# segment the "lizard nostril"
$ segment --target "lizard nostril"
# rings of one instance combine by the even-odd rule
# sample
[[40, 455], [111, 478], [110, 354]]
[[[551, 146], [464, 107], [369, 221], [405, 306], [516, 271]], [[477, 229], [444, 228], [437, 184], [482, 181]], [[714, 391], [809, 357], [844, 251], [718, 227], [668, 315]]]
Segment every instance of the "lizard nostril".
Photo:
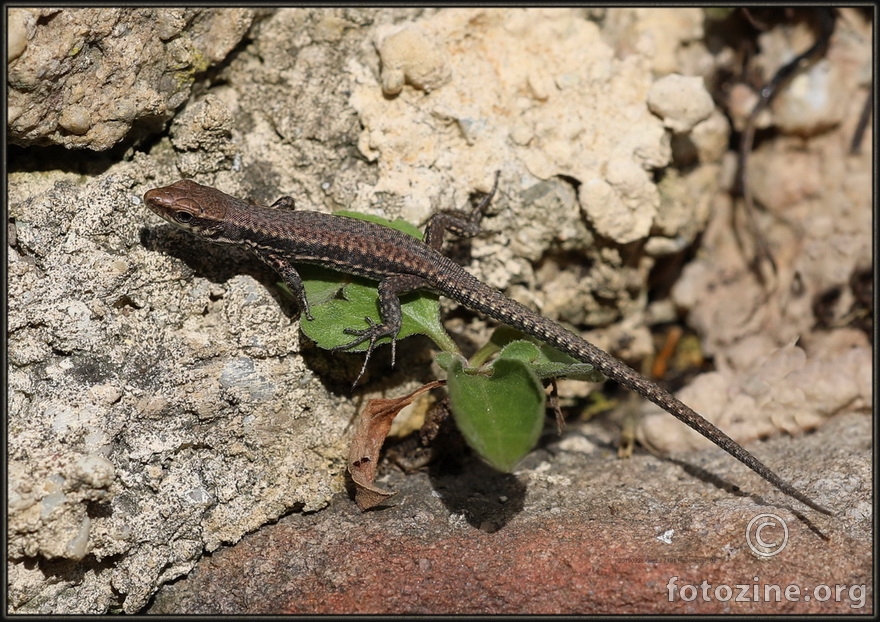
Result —
[[165, 207], [170, 206], [171, 202], [170, 198], [163, 191], [163, 189], [153, 189], [149, 190], [143, 195], [143, 199], [146, 205], [150, 206]]

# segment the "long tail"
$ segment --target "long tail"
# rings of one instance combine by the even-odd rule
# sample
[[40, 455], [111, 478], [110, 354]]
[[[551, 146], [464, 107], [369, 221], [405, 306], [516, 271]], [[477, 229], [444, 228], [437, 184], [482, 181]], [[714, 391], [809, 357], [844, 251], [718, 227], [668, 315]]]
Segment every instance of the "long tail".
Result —
[[447, 283], [442, 283], [442, 292], [467, 307], [537, 338], [584, 363], [591, 364], [605, 376], [648, 399], [730, 454], [787, 495], [820, 512], [829, 515], [833, 513], [810, 499], [776, 474], [722, 431], [675, 397], [619, 360], [580, 337], [486, 285], [462, 269]]

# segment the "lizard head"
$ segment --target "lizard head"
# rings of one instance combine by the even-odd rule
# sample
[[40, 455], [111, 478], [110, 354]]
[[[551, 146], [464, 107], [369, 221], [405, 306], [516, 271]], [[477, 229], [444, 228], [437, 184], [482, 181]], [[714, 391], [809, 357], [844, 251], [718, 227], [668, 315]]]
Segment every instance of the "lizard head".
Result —
[[227, 203], [233, 198], [213, 188], [201, 185], [190, 180], [182, 180], [168, 186], [152, 189], [146, 192], [143, 198], [147, 207], [166, 220], [200, 237], [221, 242], [226, 225]]

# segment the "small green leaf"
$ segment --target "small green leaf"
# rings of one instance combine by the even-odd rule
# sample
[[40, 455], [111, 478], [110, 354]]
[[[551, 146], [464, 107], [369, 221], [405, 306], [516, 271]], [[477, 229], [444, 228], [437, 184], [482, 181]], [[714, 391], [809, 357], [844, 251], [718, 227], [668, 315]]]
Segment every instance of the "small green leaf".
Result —
[[[377, 282], [312, 265], [299, 265], [298, 270], [303, 280], [313, 319], [309, 321], [303, 316], [301, 331], [321, 348], [330, 349], [350, 343], [355, 337], [344, 332], [346, 328], [358, 330], [368, 328], [365, 318], [370, 316], [377, 325], [381, 321]], [[457, 348], [443, 327], [440, 320], [438, 296], [430, 292], [421, 291], [404, 295], [401, 300], [402, 324], [397, 338], [401, 339], [416, 334], [425, 334], [443, 350], [456, 352]], [[359, 218], [397, 229], [421, 240], [421, 234], [414, 226], [402, 220], [388, 221], [376, 216], [343, 212], [339, 215]], [[369, 345], [367, 341], [349, 350], [353, 352], [365, 352]], [[290, 295], [289, 289], [281, 282], [280, 287]], [[385, 338], [379, 342], [389, 342], [391, 338]]]
[[[528, 363], [539, 378], [546, 379], [564, 377], [591, 382], [601, 382], [605, 378], [592, 365], [583, 363], [543, 342], [530, 336], [526, 336], [511, 327], [502, 326], [494, 331], [489, 343], [470, 359], [472, 365], [479, 365], [489, 352], [497, 351], [503, 347], [507, 356], [515, 356], [521, 360]], [[530, 347], [513, 344], [526, 344]]]
[[[470, 365], [462, 357], [445, 352], [437, 355], [436, 361], [448, 374], [447, 384], [449, 392], [450, 406], [457, 424], [467, 442], [485, 461], [499, 470], [510, 471], [520, 459], [534, 448], [543, 426], [546, 397], [541, 380], [556, 377], [574, 377], [591, 381], [602, 381], [602, 376], [590, 365], [582, 363], [537, 340], [516, 339], [521, 333], [508, 327], [500, 327], [495, 332], [487, 345], [474, 355]], [[499, 353], [492, 363], [484, 363], [493, 353]]]
[[435, 357], [435, 361], [438, 365], [440, 367], [449, 373], [451, 368], [460, 360], [464, 361], [463, 365], [467, 365], [467, 361], [459, 354], [446, 351], [440, 351]]
[[484, 369], [467, 368], [463, 358], [449, 354], [438, 356], [438, 361], [448, 372], [447, 384], [452, 412], [456, 422], [466, 441], [484, 460], [497, 469], [508, 472], [535, 446], [540, 436], [544, 421], [546, 396], [540, 381], [528, 364], [519, 359], [518, 355], [506, 356], [503, 351], [498, 359]]

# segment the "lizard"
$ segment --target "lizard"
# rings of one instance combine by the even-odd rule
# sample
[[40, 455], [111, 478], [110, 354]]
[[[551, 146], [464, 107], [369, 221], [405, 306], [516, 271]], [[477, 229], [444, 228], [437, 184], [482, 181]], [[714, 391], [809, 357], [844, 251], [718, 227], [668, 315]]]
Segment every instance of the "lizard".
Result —
[[493, 188], [470, 214], [461, 209], [436, 212], [426, 223], [423, 241], [405, 233], [374, 223], [349, 217], [296, 209], [294, 199], [284, 195], [268, 208], [240, 200], [217, 189], [186, 180], [145, 192], [144, 204], [163, 219], [207, 241], [245, 247], [281, 276], [297, 301], [302, 314], [312, 319], [302, 279], [293, 264], [313, 264], [378, 281], [380, 324], [367, 317], [368, 329], [344, 329], [354, 340], [333, 349], [348, 350], [369, 341], [364, 366], [355, 382], [356, 386], [379, 339], [390, 338], [394, 365], [396, 337], [403, 321], [399, 296], [415, 290], [432, 290], [450, 298], [461, 305], [536, 338], [599, 370], [603, 375], [651, 401], [724, 450], [787, 495], [824, 514], [833, 514], [783, 479], [709, 421], [667, 391], [590, 342], [487, 285], [440, 252], [446, 230], [468, 238], [478, 233], [483, 211], [497, 191], [499, 176], [497, 172]]

